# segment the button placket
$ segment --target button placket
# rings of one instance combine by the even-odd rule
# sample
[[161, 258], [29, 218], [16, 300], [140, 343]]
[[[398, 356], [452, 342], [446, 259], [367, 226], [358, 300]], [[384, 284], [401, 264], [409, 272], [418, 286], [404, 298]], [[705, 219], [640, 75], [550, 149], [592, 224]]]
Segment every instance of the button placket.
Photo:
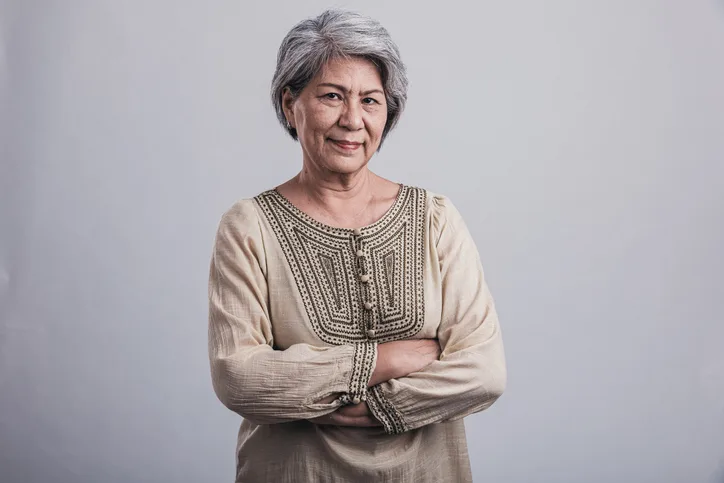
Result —
[[364, 310], [364, 327], [366, 327], [365, 333], [368, 338], [374, 338], [376, 334], [374, 327], [374, 317], [372, 312], [375, 306], [371, 299], [372, 289], [371, 291], [372, 276], [369, 272], [369, 264], [367, 259], [367, 255], [359, 238], [362, 233], [361, 229], [357, 228], [352, 231], [355, 237], [355, 243], [357, 262], [359, 280], [361, 284], [360, 291], [362, 298]]

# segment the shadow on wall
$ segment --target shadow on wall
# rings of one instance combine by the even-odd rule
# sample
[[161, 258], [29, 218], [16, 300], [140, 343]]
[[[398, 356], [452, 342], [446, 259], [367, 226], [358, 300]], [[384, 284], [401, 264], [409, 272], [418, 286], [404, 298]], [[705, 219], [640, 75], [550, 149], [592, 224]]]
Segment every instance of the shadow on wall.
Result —
[[723, 458], [720, 464], [718, 469], [714, 472], [714, 476], [711, 481], [713, 483], [724, 483], [724, 460]]

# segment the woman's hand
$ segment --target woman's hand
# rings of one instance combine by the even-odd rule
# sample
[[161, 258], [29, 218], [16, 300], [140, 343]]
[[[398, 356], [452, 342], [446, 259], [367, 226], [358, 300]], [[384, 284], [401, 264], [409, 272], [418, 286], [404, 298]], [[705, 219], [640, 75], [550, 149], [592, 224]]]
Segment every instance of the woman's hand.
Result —
[[309, 419], [309, 421], [316, 424], [345, 426], [368, 427], [383, 426], [372, 414], [366, 402], [361, 402], [360, 404], [344, 406], [329, 414], [315, 418]]
[[412, 340], [403, 340], [384, 343], [378, 345], [377, 363], [368, 385], [370, 387], [389, 380], [407, 376], [412, 373], [420, 371], [431, 363], [439, 359], [441, 349], [437, 339], [414, 339]]

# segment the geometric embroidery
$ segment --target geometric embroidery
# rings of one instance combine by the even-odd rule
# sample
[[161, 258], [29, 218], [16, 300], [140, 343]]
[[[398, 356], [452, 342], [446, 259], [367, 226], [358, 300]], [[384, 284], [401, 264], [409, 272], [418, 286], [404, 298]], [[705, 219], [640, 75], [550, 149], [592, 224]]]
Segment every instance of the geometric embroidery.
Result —
[[390, 303], [395, 301], [393, 295], [395, 291], [394, 282], [394, 275], [395, 271], [394, 268], [395, 261], [394, 252], [392, 251], [383, 257], [384, 261], [385, 272], [386, 280], [385, 288], [387, 288], [387, 302]]
[[337, 310], [341, 309], [341, 300], [339, 292], [339, 287], [335, 272], [333, 259], [327, 255], [319, 254], [320, 262], [328, 283], [329, 289], [334, 296], [335, 306]]
[[[424, 324], [424, 262], [426, 190], [401, 185], [397, 198], [390, 209], [380, 220], [359, 230], [357, 235], [354, 230], [334, 227], [316, 221], [300, 210], [274, 189], [259, 194], [255, 199], [272, 228], [281, 246], [291, 270], [313, 329], [320, 339], [331, 344], [340, 345], [373, 340], [379, 343], [408, 338], [419, 332]], [[362, 275], [370, 276], [366, 282]]]
[[384, 396], [381, 392], [378, 386], [372, 386], [368, 392], [368, 396], [366, 400], [369, 407], [374, 416], [382, 423], [387, 434], [399, 434], [408, 431], [409, 427], [403, 416]]

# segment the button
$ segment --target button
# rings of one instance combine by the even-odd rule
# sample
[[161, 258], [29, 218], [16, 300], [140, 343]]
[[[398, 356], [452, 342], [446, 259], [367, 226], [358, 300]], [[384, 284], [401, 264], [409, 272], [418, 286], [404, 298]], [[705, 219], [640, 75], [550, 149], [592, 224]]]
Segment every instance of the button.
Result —
[[356, 236], [360, 236], [361, 234], [361, 230], [359, 228], [355, 228], [353, 231], [354, 235]]
[[358, 397], [354, 397], [352, 400], [352, 403], [355, 404], [355, 405], [360, 403], [361, 401], [362, 400]]
[[372, 309], [374, 306], [374, 304], [370, 302], [365, 302], [364, 307], [367, 310], [372, 310]]
[[365, 255], [364, 251], [360, 249], [356, 253], [357, 257], [364, 257]]
[[367, 335], [368, 337], [373, 338], [376, 334], [375, 330], [374, 329], [371, 329], [367, 330]]
[[360, 280], [364, 283], [365, 283], [369, 282], [371, 278], [369, 274], [364, 274], [360, 276]]

